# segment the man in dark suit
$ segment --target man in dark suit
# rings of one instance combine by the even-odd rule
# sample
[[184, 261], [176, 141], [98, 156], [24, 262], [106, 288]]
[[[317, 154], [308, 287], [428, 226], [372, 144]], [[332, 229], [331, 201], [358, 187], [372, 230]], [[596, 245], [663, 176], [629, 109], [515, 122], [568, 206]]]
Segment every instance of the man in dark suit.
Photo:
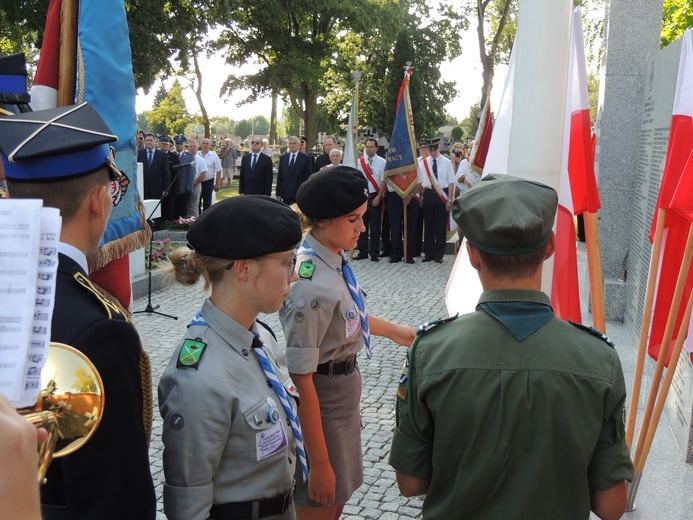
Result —
[[273, 179], [273, 166], [271, 158], [262, 151], [262, 142], [260, 138], [256, 136], [250, 136], [250, 141], [251, 153], [246, 154], [241, 161], [241, 166], [239, 176], [239, 194], [254, 194], [271, 196], [271, 192]]
[[160, 199], [170, 184], [170, 174], [168, 160], [166, 153], [155, 148], [156, 137], [151, 132], [145, 135], [145, 149], [138, 151], [138, 162], [143, 163], [144, 188], [144, 199]]
[[278, 199], [289, 205], [294, 203], [297, 191], [300, 186], [312, 173], [312, 162], [310, 157], [306, 153], [300, 152], [300, 141], [298, 137], [292, 136], [289, 140], [289, 151], [280, 157], [277, 180], [276, 195]]
[[50, 520], [67, 518], [155, 520], [157, 504], [149, 465], [148, 442], [152, 424], [151, 381], [148, 356], [143, 350], [136, 330], [124, 314], [95, 288], [88, 276], [87, 256], [97, 250], [108, 221], [114, 201], [110, 193], [111, 184], [121, 180], [109, 144], [117, 139], [92, 106], [86, 103], [76, 106], [69, 106], [0, 118], [0, 152], [12, 198], [41, 198], [45, 206], [59, 208], [62, 217], [54, 311], [52, 318], [51, 340], [71, 345], [85, 354], [94, 364], [101, 377], [107, 399], [101, 423], [91, 439], [79, 450], [63, 458], [53, 460], [41, 490], [43, 518]]
[[[168, 167], [171, 179], [174, 178], [180, 165], [179, 155], [173, 150], [171, 139], [166, 136], [162, 136], [159, 138], [160, 148], [166, 155], [168, 162]], [[175, 198], [177, 197], [178, 193], [176, 189], [176, 182], [170, 189], [171, 192], [167, 194], [162, 203], [162, 219], [164, 220], [171, 221], [180, 216], [187, 216], [185, 215], [175, 215]]]
[[323, 168], [332, 164], [330, 160], [330, 152], [337, 147], [336, 137], [330, 135], [323, 138], [323, 147], [324, 153], [316, 158], [314, 164], [313, 170], [316, 172]]

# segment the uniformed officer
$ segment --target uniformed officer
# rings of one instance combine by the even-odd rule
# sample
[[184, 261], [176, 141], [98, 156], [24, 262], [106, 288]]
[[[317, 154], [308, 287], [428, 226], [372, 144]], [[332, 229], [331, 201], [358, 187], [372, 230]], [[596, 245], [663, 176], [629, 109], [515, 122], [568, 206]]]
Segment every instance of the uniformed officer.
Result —
[[[299, 217], [289, 207], [274, 199], [259, 194], [220, 201], [202, 214], [186, 234], [190, 248], [179, 248], [173, 254], [169, 271], [183, 285], [192, 285], [201, 277], [212, 292], [192, 321], [162, 375], [159, 385], [159, 405], [163, 423], [164, 510], [169, 520], [235, 519], [294, 519], [293, 483], [296, 466], [299, 481], [307, 476], [300, 426], [296, 414], [296, 389], [289, 376], [284, 356], [271, 329], [257, 320], [258, 313], [275, 313], [289, 294], [290, 283], [294, 281], [295, 251], [302, 235]], [[229, 222], [251, 222], [249, 226], [228, 226]]]
[[98, 292], [89, 279], [87, 255], [96, 251], [107, 224], [114, 201], [111, 197], [111, 182], [119, 182], [120, 173], [115, 166], [113, 151], [109, 144], [117, 139], [93, 107], [84, 103], [75, 105], [0, 118], [0, 149], [11, 198], [42, 198], [45, 206], [59, 208], [62, 219], [54, 312], [52, 317], [51, 340], [71, 345], [84, 353], [94, 364], [101, 376], [107, 399], [102, 420], [94, 435], [81, 450], [52, 462], [41, 490], [44, 518], [98, 519], [155, 519], [156, 501], [149, 465], [148, 444], [152, 421], [149, 361], [134, 327], [124, 315]]
[[601, 518], [620, 519], [626, 504], [625, 480], [631, 480], [633, 469], [624, 437], [624, 379], [618, 356], [608, 339], [592, 329], [560, 320], [553, 313], [548, 296], [541, 292], [542, 263], [554, 253], [555, 236], [552, 231], [557, 205], [557, 193], [548, 186], [507, 175], [489, 175], [453, 203], [453, 215], [465, 235], [471, 265], [477, 270], [484, 290], [475, 312], [431, 326], [423, 325], [410, 352], [397, 391], [397, 421], [390, 457], [403, 496], [427, 494], [422, 505], [424, 519], [554, 518], [583, 520], [589, 517], [590, 509]]
[[318, 171], [302, 184], [297, 193], [297, 204], [308, 232], [298, 253], [297, 282], [292, 285], [290, 295], [279, 313], [287, 343], [287, 359], [289, 370], [301, 396], [300, 417], [306, 433], [306, 447], [309, 460], [309, 478], [307, 484], [297, 483], [297, 518], [338, 518], [345, 504], [363, 481], [360, 411], [361, 377], [355, 357], [364, 346], [370, 355], [370, 335], [386, 336], [398, 344], [409, 346], [414, 336], [414, 328], [394, 324], [370, 315], [366, 307], [365, 297], [343, 252], [354, 248], [364, 227], [362, 218], [367, 206], [368, 191], [365, 179], [359, 171], [344, 165]]
[[446, 232], [449, 213], [454, 195], [454, 175], [451, 161], [440, 154], [440, 138], [428, 140], [427, 145], [429, 156], [420, 161], [430, 185], [423, 190], [423, 209], [425, 226], [424, 237], [424, 262], [434, 261], [441, 264], [445, 253], [446, 241]]
[[173, 171], [174, 175], [178, 175], [175, 182], [174, 217], [176, 219], [189, 216], [189, 204], [191, 195], [193, 191], [196, 172], [196, 164], [195, 157], [185, 149], [185, 144], [187, 140], [184, 135], [179, 135], [174, 137], [175, 148], [179, 159], [180, 171]]

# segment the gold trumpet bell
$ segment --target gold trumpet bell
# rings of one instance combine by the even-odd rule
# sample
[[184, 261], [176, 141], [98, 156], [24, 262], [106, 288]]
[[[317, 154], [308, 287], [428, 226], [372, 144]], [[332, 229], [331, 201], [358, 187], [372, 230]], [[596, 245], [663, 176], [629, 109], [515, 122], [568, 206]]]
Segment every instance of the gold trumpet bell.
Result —
[[42, 482], [52, 458], [65, 456], [73, 452], [83, 445], [95, 432], [102, 417], [105, 399], [101, 377], [92, 363], [84, 354], [68, 345], [51, 342], [46, 364], [42, 371], [42, 390], [34, 407], [20, 410], [21, 414], [38, 428], [43, 427], [49, 432], [46, 440], [38, 447], [38, 481]]

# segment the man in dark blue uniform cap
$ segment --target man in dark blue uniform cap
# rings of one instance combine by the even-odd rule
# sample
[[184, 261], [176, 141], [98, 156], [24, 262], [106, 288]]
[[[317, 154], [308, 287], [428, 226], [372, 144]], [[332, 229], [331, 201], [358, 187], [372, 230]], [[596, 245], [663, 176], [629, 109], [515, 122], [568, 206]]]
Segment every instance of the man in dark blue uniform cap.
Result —
[[44, 519], [155, 519], [156, 501], [149, 465], [148, 446], [152, 418], [149, 361], [134, 327], [117, 307], [103, 297], [88, 278], [87, 255], [97, 250], [107, 224], [113, 203], [110, 192], [111, 183], [119, 181], [120, 174], [116, 168], [110, 143], [117, 139], [93, 107], [85, 104], [69, 106], [0, 118], [0, 156], [4, 165], [10, 198], [42, 198], [45, 206], [59, 208], [62, 218], [55, 306], [52, 321], [51, 340], [71, 345], [87, 355], [102, 376], [106, 398], [102, 421], [94, 435], [82, 449], [52, 462], [41, 490]]
[[397, 393], [397, 421], [389, 462], [395, 469], [400, 491], [406, 496], [426, 494], [423, 504], [423, 519], [495, 519], [499, 518], [585, 520], [593, 510], [601, 519], [617, 520], [623, 514], [626, 503], [625, 480], [632, 479], [633, 469], [625, 439], [625, 385], [619, 357], [606, 336], [580, 324], [575, 326], [554, 316], [548, 296], [541, 291], [542, 264], [554, 253], [555, 236], [552, 230], [559, 197], [549, 186], [506, 175], [489, 175], [453, 202], [453, 216], [466, 237], [470, 263], [477, 270], [484, 289], [475, 312], [420, 327], [415, 344], [410, 348]]

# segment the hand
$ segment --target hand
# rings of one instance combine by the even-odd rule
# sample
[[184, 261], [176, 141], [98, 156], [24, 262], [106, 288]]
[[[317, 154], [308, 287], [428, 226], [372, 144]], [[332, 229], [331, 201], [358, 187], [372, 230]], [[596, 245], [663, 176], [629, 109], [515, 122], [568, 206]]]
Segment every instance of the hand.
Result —
[[380, 194], [379, 194], [375, 196], [372, 202], [372, 206], [375, 207], [377, 207], [379, 204], [381, 199], [380, 198]]
[[403, 204], [404, 206], [408, 206], [411, 201], [412, 197], [411, 195], [407, 195], [407, 196], [403, 198]]
[[446, 212], [449, 212], [451, 209], [451, 204], [452, 204], [450, 200], [449, 199], [446, 203]]
[[333, 505], [335, 500], [336, 484], [336, 479], [333, 471], [329, 463], [311, 466], [308, 477], [309, 497], [313, 501], [325, 506]]
[[411, 346], [416, 336], [416, 330], [414, 327], [402, 325], [395, 325], [395, 330], [390, 339], [399, 345], [402, 345], [407, 347]]
[[214, 187], [214, 191], [219, 191], [221, 188], [221, 181], [216, 181]]

